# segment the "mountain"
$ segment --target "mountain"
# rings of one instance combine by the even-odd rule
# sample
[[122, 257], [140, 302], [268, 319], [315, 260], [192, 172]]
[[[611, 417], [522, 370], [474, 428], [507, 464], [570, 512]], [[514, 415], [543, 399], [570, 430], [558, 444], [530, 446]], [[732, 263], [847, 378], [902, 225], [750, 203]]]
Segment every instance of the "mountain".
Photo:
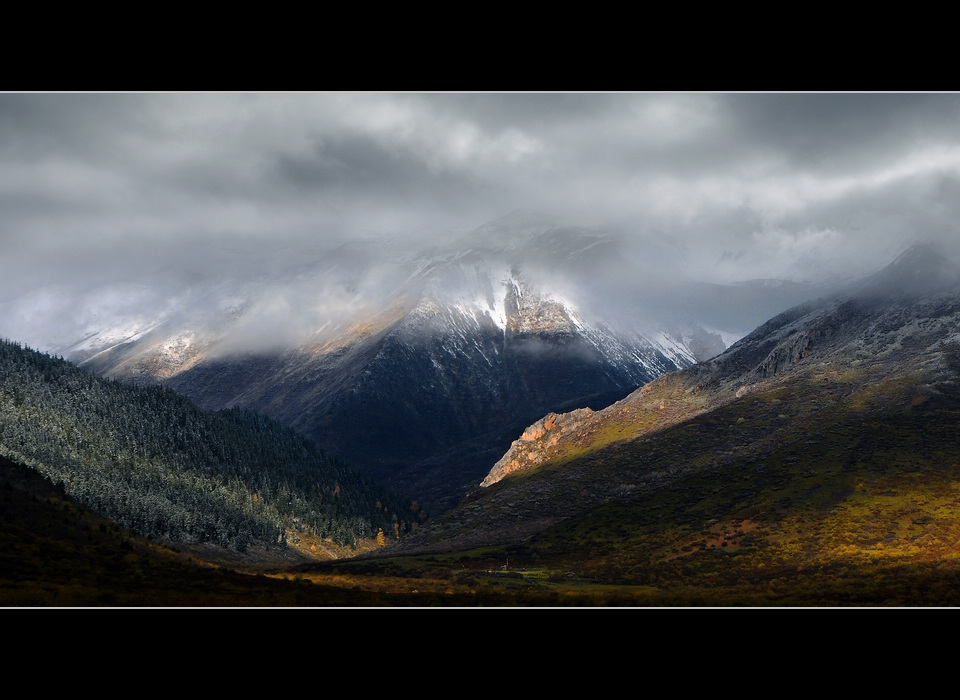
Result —
[[634, 279], [618, 237], [606, 229], [572, 226], [532, 212], [517, 212], [433, 251], [408, 253], [370, 243], [350, 244], [279, 273], [277, 279], [226, 284], [182, 293], [183, 300], [152, 321], [129, 325], [138, 332], [117, 343], [115, 331], [96, 333], [63, 348], [63, 355], [102, 375], [144, 385], [162, 382], [208, 410], [247, 407], [283, 422], [436, 513], [452, 505], [481, 477], [519, 429], [545, 412], [587, 406], [600, 409], [657, 376], [719, 353], [726, 347], [721, 334], [690, 317], [677, 316], [634, 323], [604, 312], [604, 300], [577, 301], [587, 281], [605, 274]]
[[955, 435], [960, 409], [960, 268], [931, 249], [917, 246], [851, 291], [795, 307], [773, 318], [714, 358], [662, 376], [604, 409], [549, 413], [526, 429], [464, 501], [407, 542], [411, 552], [484, 550], [493, 561], [496, 546], [512, 566], [567, 570], [605, 582], [649, 587], [650, 600], [726, 604], [944, 603], [960, 571], [954, 544], [960, 535], [955, 513], [960, 457]]
[[[237, 500], [287, 524], [287, 548], [254, 539], [248, 546], [277, 554], [303, 552], [304, 542], [323, 543], [304, 521], [318, 504], [304, 494], [326, 491], [327, 467], [342, 468], [279, 423], [238, 410], [208, 414], [168, 389], [102, 380], [61, 360], [8, 343], [0, 344], [0, 498], [3, 502], [4, 604], [135, 604], [154, 580], [167, 582], [156, 604], [200, 603], [427, 605], [938, 606], [960, 604], [960, 522], [956, 517], [960, 479], [956, 430], [960, 417], [960, 268], [931, 248], [917, 247], [841, 294], [830, 294], [775, 315], [720, 354], [686, 368], [666, 372], [609, 406], [548, 411], [518, 429], [457, 506], [406, 531], [395, 547], [371, 548], [360, 556], [285, 568], [280, 580], [207, 575], [182, 561], [166, 569], [151, 543], [121, 539], [117, 525], [92, 519], [68, 499], [103, 492], [118, 508], [113, 517], [161, 540], [173, 506], [191, 505], [183, 522], [218, 523], [217, 513]], [[575, 316], [518, 278], [512, 308], [540, 296], [534, 316], [500, 321], [521, 341], [550, 342], [558, 328], [577, 338]], [[363, 532], [420, 517], [400, 501], [364, 521]], [[372, 502], [346, 483], [359, 475], [344, 469], [333, 483], [350, 502]], [[249, 491], [253, 475], [267, 475], [277, 492], [264, 500], [261, 483]], [[292, 463], [308, 466], [318, 488], [304, 488]], [[368, 505], [346, 519], [357, 525]], [[202, 543], [179, 540], [190, 553]], [[177, 498], [163, 496], [175, 484]]]
[[[602, 424], [611, 415], [622, 416], [625, 407], [648, 403], [652, 390], [668, 381], [683, 385], [691, 396], [710, 395], [709, 411], [729, 400], [740, 399], [782, 375], [794, 376], [818, 359], [822, 365], [846, 365], [848, 372], [871, 360], [886, 368], [892, 361], [910, 365], [920, 361], [915, 351], [944, 352], [948, 343], [960, 339], [951, 324], [955, 314], [956, 292], [960, 287], [960, 267], [926, 246], [914, 246], [877, 274], [857, 284], [854, 291], [793, 308], [769, 320], [721, 354], [684, 371], [673, 373], [643, 387], [607, 410], [598, 412], [579, 411], [559, 416], [552, 414], [531, 427], [484, 479], [483, 485], [491, 485], [518, 466], [511, 460], [518, 454], [531, 455], [521, 447], [551, 430], [543, 427], [545, 421], [559, 430], [542, 446], [557, 446], [561, 434], [572, 432], [572, 425]], [[703, 398], [667, 403], [661, 400], [657, 408], [675, 421], [703, 410]]]
[[0, 303], [0, 327], [7, 336], [29, 341], [103, 376], [144, 386], [162, 383], [207, 409], [249, 408], [280, 421], [437, 513], [455, 504], [487, 471], [523, 427], [550, 411], [604, 407], [659, 375], [711, 358], [772, 314], [823, 291], [779, 280], [715, 286], [688, 280], [664, 262], [682, 257], [668, 237], [627, 235], [607, 227], [576, 225], [536, 212], [521, 209], [427, 250], [395, 241], [363, 240], [307, 251], [278, 251], [274, 259], [252, 261], [235, 252], [223, 250], [223, 270], [257, 271], [242, 277], [165, 268], [152, 277], [72, 291], [66, 285], [36, 290]]

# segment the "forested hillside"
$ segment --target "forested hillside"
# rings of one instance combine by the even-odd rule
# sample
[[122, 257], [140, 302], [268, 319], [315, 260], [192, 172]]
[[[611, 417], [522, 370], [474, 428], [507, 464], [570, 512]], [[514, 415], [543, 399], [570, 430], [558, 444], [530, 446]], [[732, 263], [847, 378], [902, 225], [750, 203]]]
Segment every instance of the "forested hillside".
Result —
[[376, 537], [380, 530], [392, 541], [411, 531], [423, 514], [403, 499], [276, 422], [249, 411], [205, 412], [167, 388], [141, 388], [99, 378], [63, 360], [5, 341], [0, 341], [0, 454], [41, 472], [78, 500], [111, 519], [146, 536], [188, 543], [208, 542], [242, 551], [252, 544], [281, 548], [305, 533], [327, 538], [341, 546]]

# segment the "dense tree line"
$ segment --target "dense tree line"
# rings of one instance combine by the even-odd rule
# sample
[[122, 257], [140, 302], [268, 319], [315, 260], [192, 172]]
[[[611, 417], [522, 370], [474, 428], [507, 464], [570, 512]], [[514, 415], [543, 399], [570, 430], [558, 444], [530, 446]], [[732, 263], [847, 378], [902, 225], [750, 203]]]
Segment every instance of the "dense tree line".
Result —
[[307, 532], [350, 546], [360, 538], [374, 538], [380, 529], [401, 537], [417, 519], [417, 509], [401, 498], [277, 422], [250, 411], [236, 409], [207, 413], [171, 390], [163, 387], [137, 387], [98, 377], [66, 361], [0, 339], [0, 455], [37, 469], [80, 501], [117, 522], [144, 535], [183, 542], [211, 542], [241, 550], [254, 543], [285, 547], [288, 538]]

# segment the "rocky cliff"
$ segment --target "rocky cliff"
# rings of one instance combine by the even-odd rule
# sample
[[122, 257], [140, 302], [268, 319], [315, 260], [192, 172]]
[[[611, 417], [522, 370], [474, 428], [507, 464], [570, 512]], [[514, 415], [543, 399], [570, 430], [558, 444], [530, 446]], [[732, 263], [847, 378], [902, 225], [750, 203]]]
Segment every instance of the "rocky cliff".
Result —
[[511, 473], [531, 468], [546, 460], [550, 453], [550, 449], [558, 445], [562, 437], [582, 426], [586, 419], [594, 413], [590, 408], [583, 408], [562, 414], [551, 413], [527, 428], [519, 439], [515, 440], [504, 455], [493, 467], [480, 485], [485, 487], [497, 482]]

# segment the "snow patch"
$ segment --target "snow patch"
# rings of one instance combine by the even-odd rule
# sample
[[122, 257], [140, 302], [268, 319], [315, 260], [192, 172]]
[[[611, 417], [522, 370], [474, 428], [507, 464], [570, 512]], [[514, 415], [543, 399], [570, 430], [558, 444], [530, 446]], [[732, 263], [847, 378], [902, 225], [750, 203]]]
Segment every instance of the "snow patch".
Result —
[[663, 331], [657, 331], [649, 339], [662, 353], [672, 361], [679, 366], [683, 366], [696, 363], [696, 359], [690, 351], [682, 341], [678, 341], [672, 336]]

